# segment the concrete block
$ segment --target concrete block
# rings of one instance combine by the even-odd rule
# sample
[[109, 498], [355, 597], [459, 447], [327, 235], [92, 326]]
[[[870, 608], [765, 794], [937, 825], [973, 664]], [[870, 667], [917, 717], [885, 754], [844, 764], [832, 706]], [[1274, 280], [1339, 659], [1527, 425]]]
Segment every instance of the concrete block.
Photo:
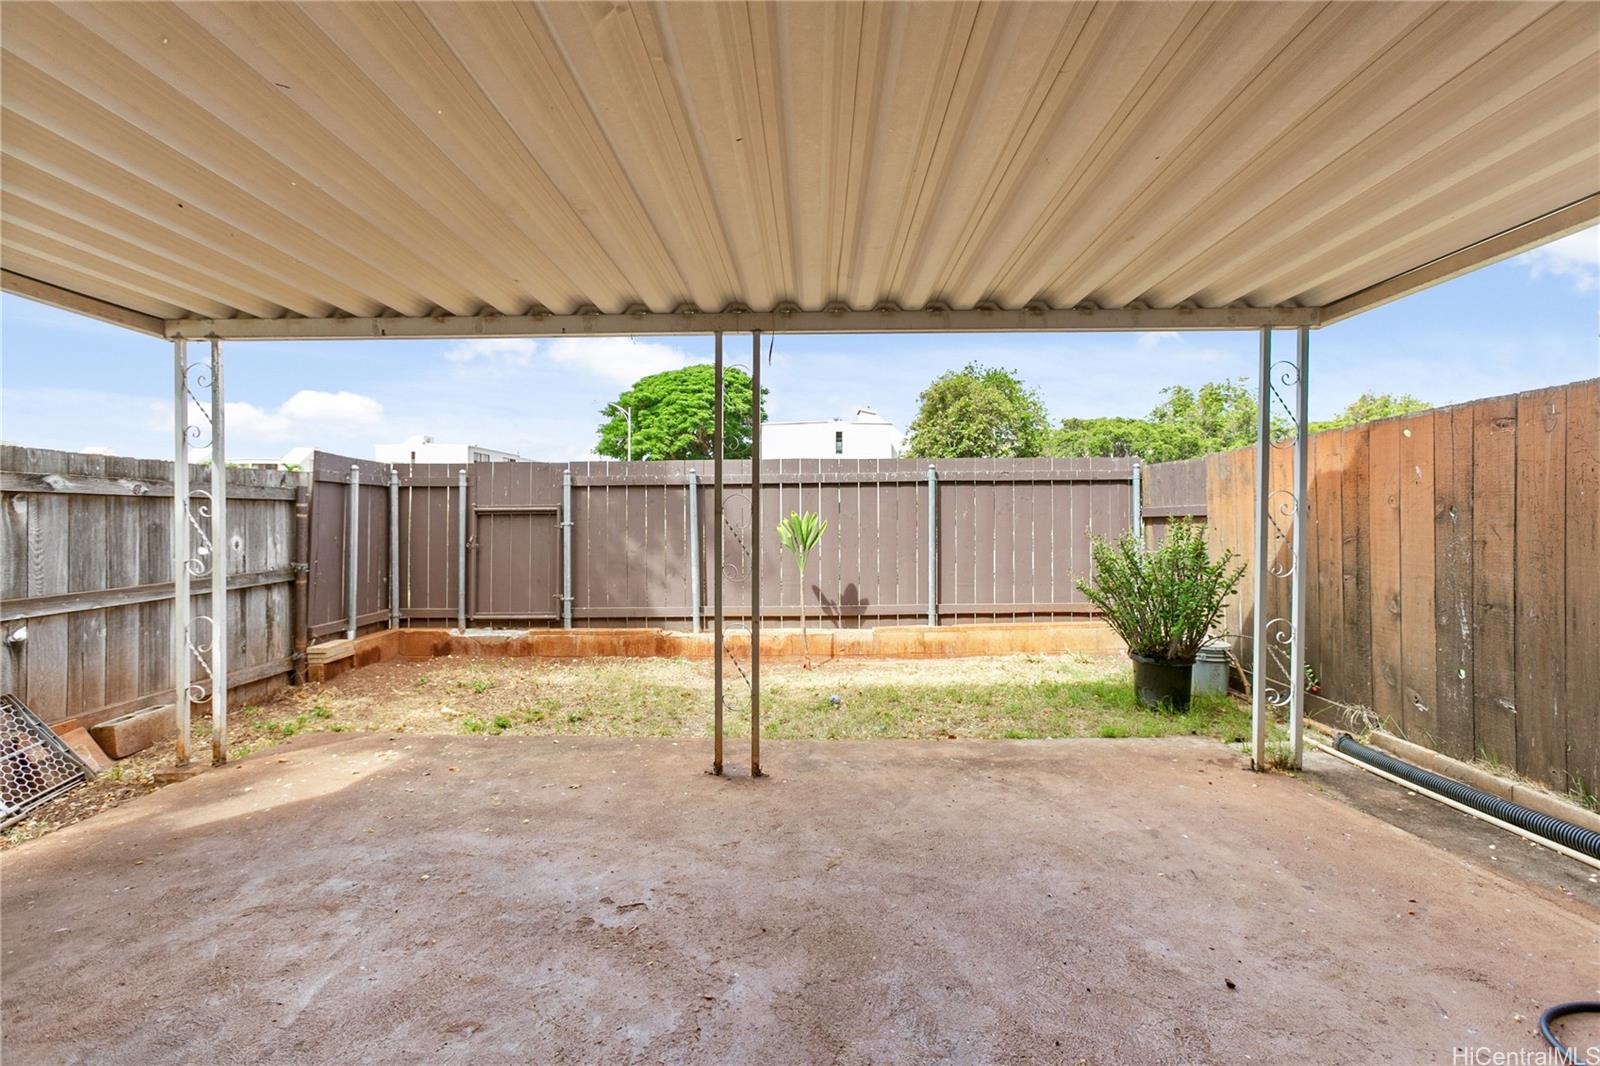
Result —
[[87, 764], [94, 773], [99, 773], [111, 767], [114, 763], [96, 743], [86, 729], [78, 727], [59, 734], [60, 739], [81, 759]]
[[88, 733], [101, 750], [114, 759], [122, 759], [159, 743], [176, 738], [177, 726], [174, 706], [169, 704], [135, 711], [107, 720], [90, 727]]

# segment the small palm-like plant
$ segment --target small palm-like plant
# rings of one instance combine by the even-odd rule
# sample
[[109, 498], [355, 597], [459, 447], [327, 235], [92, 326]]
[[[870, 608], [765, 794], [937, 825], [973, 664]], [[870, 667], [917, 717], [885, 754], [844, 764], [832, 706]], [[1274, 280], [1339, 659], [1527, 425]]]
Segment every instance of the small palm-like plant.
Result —
[[793, 556], [802, 584], [800, 611], [802, 635], [802, 645], [806, 668], [810, 668], [808, 637], [804, 598], [804, 579], [808, 556], [817, 546], [829, 524], [814, 512], [792, 512], [776, 525], [781, 546]]

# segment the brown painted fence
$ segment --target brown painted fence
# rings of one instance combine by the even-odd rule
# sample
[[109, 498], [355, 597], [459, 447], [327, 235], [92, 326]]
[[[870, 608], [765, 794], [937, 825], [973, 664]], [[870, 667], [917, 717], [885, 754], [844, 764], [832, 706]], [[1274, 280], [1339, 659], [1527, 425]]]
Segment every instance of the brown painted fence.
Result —
[[[0, 534], [4, 566], [0, 578], [0, 691], [15, 692], [48, 722], [76, 718], [88, 724], [134, 709], [171, 700], [171, 463], [5, 446], [0, 451]], [[229, 470], [230, 687], [261, 689], [284, 683], [292, 667], [291, 596], [295, 489], [300, 476], [277, 471]], [[206, 486], [209, 468], [193, 466], [191, 484]], [[209, 595], [192, 598], [196, 615], [209, 610]]]
[[[1489, 757], [1553, 788], [1600, 787], [1600, 381], [1592, 380], [1313, 435], [1309, 452], [1307, 654], [1326, 699], [1369, 708], [1407, 737], [1457, 757]], [[1255, 455], [1247, 449], [1208, 457], [1208, 521], [1217, 541], [1251, 559]], [[1229, 610], [1230, 629], [1247, 635], [1251, 620], [1243, 605], [1253, 578], [1247, 573], [1242, 597]], [[1292, 485], [1288, 448], [1274, 452], [1273, 487]], [[1288, 617], [1288, 582], [1275, 580], [1270, 616]], [[1249, 665], [1249, 641], [1237, 640], [1241, 661]], [[1280, 564], [1289, 560], [1281, 543], [1276, 552]]]
[[[938, 568], [935, 586], [938, 620], [1041, 620], [1091, 613], [1074, 580], [1089, 573], [1089, 534], [1119, 535], [1132, 524], [1131, 461], [1109, 459], [1057, 460], [944, 460], [935, 464]], [[919, 461], [800, 460], [763, 463], [763, 618], [798, 619], [802, 601], [811, 621], [846, 627], [926, 621], [928, 608], [928, 463]], [[398, 465], [398, 614], [403, 624], [457, 624], [464, 567], [468, 625], [555, 625], [561, 618], [562, 463], [479, 463], [462, 467], [434, 464]], [[573, 621], [580, 626], [652, 625], [687, 629], [692, 623], [697, 560], [702, 620], [711, 616], [712, 466], [707, 462], [571, 463]], [[360, 628], [383, 622], [389, 612], [388, 467], [318, 452], [313, 475], [311, 632], [318, 636], [344, 631], [349, 621], [345, 573], [351, 466], [360, 469], [358, 621]], [[737, 619], [749, 613], [749, 462], [729, 462], [725, 566], [728, 615]], [[830, 527], [802, 583], [769, 525], [791, 510], [816, 510]], [[691, 523], [690, 474], [698, 478], [698, 529]], [[462, 471], [466, 477], [464, 537]]]
[[1145, 466], [1141, 473], [1142, 520], [1147, 543], [1154, 545], [1162, 542], [1169, 526], [1175, 521], [1188, 521], [1204, 525], [1207, 514], [1207, 460], [1202, 458]]

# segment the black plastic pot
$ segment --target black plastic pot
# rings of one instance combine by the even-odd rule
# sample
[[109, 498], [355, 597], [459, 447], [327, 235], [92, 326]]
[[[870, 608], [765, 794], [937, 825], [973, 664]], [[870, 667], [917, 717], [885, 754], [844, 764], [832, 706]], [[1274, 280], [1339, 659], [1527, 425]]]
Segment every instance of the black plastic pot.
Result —
[[1190, 700], [1193, 663], [1158, 659], [1130, 653], [1133, 666], [1136, 697], [1141, 705], [1153, 707], [1165, 706], [1180, 711], [1188, 707]]

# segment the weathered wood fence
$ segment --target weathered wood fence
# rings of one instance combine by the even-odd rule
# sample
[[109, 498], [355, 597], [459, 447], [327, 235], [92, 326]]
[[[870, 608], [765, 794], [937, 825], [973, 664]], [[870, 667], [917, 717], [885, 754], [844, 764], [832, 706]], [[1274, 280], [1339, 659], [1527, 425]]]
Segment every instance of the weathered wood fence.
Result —
[[[0, 510], [4, 557], [0, 564], [0, 691], [13, 691], [47, 721], [75, 718], [89, 724], [135, 709], [172, 700], [171, 463], [5, 446], [0, 453]], [[300, 476], [276, 471], [229, 470], [230, 688], [260, 690], [285, 683], [292, 666], [293, 503]], [[209, 595], [193, 596], [195, 615], [209, 612]], [[206, 467], [191, 467], [191, 484], [207, 484]]]
[[[1368, 708], [1403, 735], [1456, 757], [1493, 759], [1559, 791], [1577, 783], [1600, 788], [1600, 380], [1592, 380], [1312, 435], [1309, 456], [1307, 554], [1307, 656], [1322, 690], [1307, 706], [1332, 711], [1331, 701]], [[1207, 520], [1217, 543], [1239, 552], [1252, 567], [1255, 459], [1253, 448], [1207, 457]], [[1244, 594], [1228, 610], [1240, 661], [1249, 665], [1251, 618]], [[1289, 581], [1274, 581], [1269, 617], [1289, 618]], [[1273, 487], [1292, 485], [1289, 448], [1274, 450]], [[1278, 541], [1277, 563], [1289, 563], [1285, 542]], [[1285, 535], [1292, 531], [1292, 518], [1279, 517]], [[1252, 588], [1253, 568], [1240, 587]]]
[[[348, 631], [353, 587], [356, 629], [387, 622], [391, 613], [403, 624], [491, 626], [558, 625], [562, 617], [562, 522], [571, 521], [571, 614], [575, 626], [647, 625], [686, 629], [709, 618], [711, 598], [712, 465], [708, 462], [632, 462], [420, 464], [389, 467], [318, 452], [313, 471], [310, 632], [316, 636]], [[816, 510], [830, 525], [802, 583], [771, 528], [762, 530], [763, 618], [797, 620], [803, 602], [811, 621], [834, 628], [924, 622], [929, 618], [929, 554], [935, 551], [934, 612], [937, 621], [1043, 620], [1091, 613], [1074, 582], [1089, 573], [1089, 535], [1118, 536], [1132, 523], [1131, 460], [940, 460], [931, 479], [926, 461], [777, 460], [763, 464], [763, 513], [776, 519], [792, 510]], [[728, 521], [723, 536], [728, 617], [747, 618], [751, 561], [748, 461], [726, 463]], [[356, 582], [349, 581], [351, 491], [356, 492]], [[563, 510], [563, 475], [571, 476], [570, 515]], [[934, 493], [934, 538], [929, 537], [929, 486]], [[389, 514], [399, 519], [392, 542]]]

